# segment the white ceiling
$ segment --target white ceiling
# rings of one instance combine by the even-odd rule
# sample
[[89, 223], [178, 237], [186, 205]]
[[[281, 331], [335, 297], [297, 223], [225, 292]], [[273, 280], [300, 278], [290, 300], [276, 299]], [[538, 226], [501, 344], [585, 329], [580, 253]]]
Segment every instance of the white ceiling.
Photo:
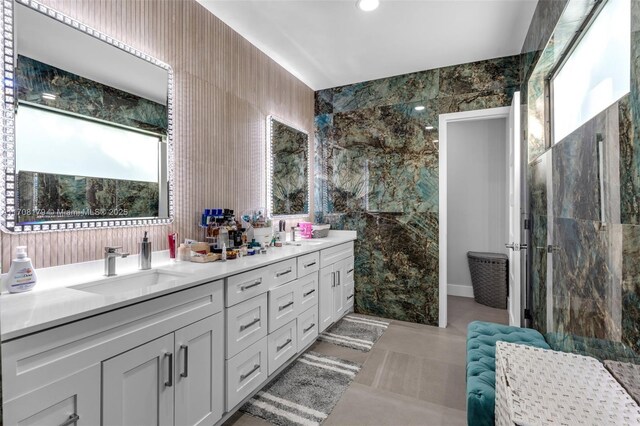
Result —
[[356, 0], [197, 0], [228, 25], [309, 86], [315, 90], [446, 66], [511, 55], [520, 53], [537, 1], [529, 0], [382, 0], [379, 8], [372, 12], [363, 12], [356, 8]]

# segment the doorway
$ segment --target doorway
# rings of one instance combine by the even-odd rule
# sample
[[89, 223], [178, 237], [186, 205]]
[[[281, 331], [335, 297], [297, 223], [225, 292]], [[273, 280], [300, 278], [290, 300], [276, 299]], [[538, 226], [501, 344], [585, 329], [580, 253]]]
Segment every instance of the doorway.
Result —
[[440, 115], [439, 202], [440, 209], [439, 252], [439, 326], [445, 328], [447, 324], [447, 295], [473, 297], [473, 293], [466, 253], [472, 251], [501, 253], [508, 255], [510, 268], [508, 309], [510, 324], [520, 325], [521, 310], [520, 257], [505, 247], [506, 242], [520, 243], [520, 167], [513, 167], [520, 165], [519, 112], [519, 93], [514, 94], [514, 106]]

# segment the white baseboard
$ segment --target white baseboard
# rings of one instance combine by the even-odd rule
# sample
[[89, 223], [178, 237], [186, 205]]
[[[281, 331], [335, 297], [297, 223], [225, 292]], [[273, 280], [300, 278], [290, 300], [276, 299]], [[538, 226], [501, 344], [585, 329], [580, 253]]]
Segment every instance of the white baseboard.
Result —
[[473, 290], [473, 286], [454, 284], [448, 284], [447, 291], [448, 295], [464, 297], [472, 298], [474, 297]]

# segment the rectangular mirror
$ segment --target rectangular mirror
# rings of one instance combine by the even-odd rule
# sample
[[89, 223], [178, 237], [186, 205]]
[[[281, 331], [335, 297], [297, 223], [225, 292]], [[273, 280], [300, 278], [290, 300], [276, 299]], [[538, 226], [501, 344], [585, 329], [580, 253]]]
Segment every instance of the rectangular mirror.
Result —
[[173, 78], [170, 66], [35, 1], [2, 2], [5, 31], [2, 40], [4, 56], [3, 136], [8, 143], [3, 144], [4, 172], [0, 188], [1, 227], [10, 232], [19, 232], [167, 223], [173, 219], [173, 107], [172, 102]]
[[267, 119], [268, 131], [267, 156], [268, 160], [267, 183], [267, 197], [270, 204], [269, 214], [273, 217], [294, 216], [305, 216], [309, 214], [309, 150], [308, 133], [284, 123], [270, 115]]

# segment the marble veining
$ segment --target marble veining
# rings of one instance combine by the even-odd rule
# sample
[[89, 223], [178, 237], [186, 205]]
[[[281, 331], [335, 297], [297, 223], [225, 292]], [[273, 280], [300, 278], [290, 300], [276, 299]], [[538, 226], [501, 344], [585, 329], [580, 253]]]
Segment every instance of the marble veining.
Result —
[[[438, 181], [439, 175], [438, 116], [444, 113], [508, 106], [520, 83], [519, 55], [404, 75], [339, 87], [316, 92], [315, 145], [316, 184], [315, 203], [317, 207], [316, 220], [333, 224], [334, 228], [357, 230], [355, 261], [356, 311], [363, 313], [433, 325], [438, 324]], [[419, 112], [414, 109], [419, 105], [426, 107]]]
[[[88, 79], [27, 57], [18, 54], [16, 73], [16, 87], [18, 99], [69, 112], [99, 119], [161, 134], [167, 134], [167, 111], [166, 106]], [[49, 99], [42, 97], [43, 92], [55, 95], [55, 99]]]
[[[596, 0], [554, 0], [539, 2], [523, 46], [524, 62], [522, 71], [527, 78], [524, 84], [523, 97], [527, 98], [528, 112], [527, 138], [528, 142], [528, 157], [530, 161], [534, 159], [550, 147], [553, 142], [546, 127], [545, 102], [547, 80], [550, 73], [561, 58], [563, 53], [586, 18], [596, 3]], [[544, 33], [547, 37], [541, 37]]]
[[[548, 149], [536, 136], [545, 134], [543, 86], [535, 70], [522, 85], [529, 90], [528, 99], [527, 129], [529, 149], [529, 181], [532, 253], [530, 278], [534, 327], [543, 332], [554, 349], [591, 355], [601, 359], [613, 359], [640, 364], [640, 225], [640, 134], [638, 127], [640, 120], [640, 2], [632, 1], [631, 66], [631, 92]], [[541, 28], [556, 28], [545, 45], [556, 49], [568, 39], [567, 35], [592, 4], [590, 0], [586, 2], [569, 1], [562, 15], [558, 15], [558, 4], [552, 1], [540, 1], [525, 45], [534, 50], [538, 35], [531, 32]], [[556, 54], [541, 55], [536, 67], [546, 67]], [[549, 247], [546, 254], [541, 249], [545, 246]]]
[[309, 149], [308, 134], [293, 128], [271, 117], [271, 130], [271, 192], [272, 214], [277, 215], [309, 214], [308, 179], [309, 170], [308, 163]]

